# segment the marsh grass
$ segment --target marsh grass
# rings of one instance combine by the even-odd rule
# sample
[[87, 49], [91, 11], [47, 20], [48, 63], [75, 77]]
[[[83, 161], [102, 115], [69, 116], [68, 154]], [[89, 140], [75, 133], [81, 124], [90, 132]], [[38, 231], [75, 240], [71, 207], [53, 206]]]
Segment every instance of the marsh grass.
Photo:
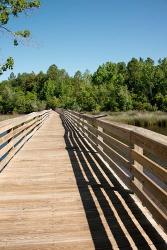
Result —
[[7, 114], [9, 115], [0, 114], [0, 122], [5, 120], [14, 118], [19, 116], [21, 115], [15, 114]]
[[109, 117], [112, 121], [121, 122], [133, 125], [144, 127], [148, 127], [152, 126], [157, 125], [160, 127], [166, 127], [167, 125], [167, 113], [163, 112], [158, 112], [160, 111], [154, 112], [144, 112], [131, 111], [127, 112], [122, 112], [108, 113]]
[[[167, 112], [155, 111], [157, 112], [138, 111], [130, 111], [126, 112], [104, 112], [103, 114], [107, 114], [108, 115], [105, 119], [116, 122], [132, 125], [141, 127], [157, 132], [162, 134], [167, 135]], [[103, 113], [97, 112], [99, 113], [91, 113], [94, 115], [101, 114]]]
[[158, 111], [156, 112], [148, 112], [134, 111], [131, 111], [127, 112], [118, 112], [112, 113], [114, 112], [108, 113], [108, 119], [112, 121], [119, 122], [132, 125], [141, 127], [145, 128], [167, 135], [167, 113]]

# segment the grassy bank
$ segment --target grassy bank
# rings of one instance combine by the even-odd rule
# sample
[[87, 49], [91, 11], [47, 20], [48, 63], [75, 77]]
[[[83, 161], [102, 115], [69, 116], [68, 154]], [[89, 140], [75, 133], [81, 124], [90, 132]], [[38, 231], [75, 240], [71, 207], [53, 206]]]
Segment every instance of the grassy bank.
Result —
[[108, 119], [112, 121], [124, 123], [128, 124], [145, 128], [149, 129], [153, 131], [167, 135], [167, 113], [158, 111], [156, 112], [146, 112], [134, 111], [131, 111], [127, 112], [114, 112], [108, 113]]
[[19, 116], [21, 115], [16, 114], [12, 114], [4, 115], [0, 114], [0, 122], [5, 120], [14, 118]]
[[[109, 115], [105, 118], [111, 121], [123, 123], [141, 127], [157, 132], [162, 134], [167, 135], [167, 112], [155, 111], [157, 112], [137, 111], [130, 111], [126, 112], [109, 112], [103, 113]], [[95, 115], [95, 113], [91, 113], [94, 115]]]

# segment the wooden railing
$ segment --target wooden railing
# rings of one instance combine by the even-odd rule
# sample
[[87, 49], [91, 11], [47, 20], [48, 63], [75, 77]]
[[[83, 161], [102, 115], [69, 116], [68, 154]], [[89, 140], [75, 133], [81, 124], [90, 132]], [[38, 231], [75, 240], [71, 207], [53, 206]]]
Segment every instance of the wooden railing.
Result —
[[100, 118], [71, 111], [64, 111], [62, 113], [80, 134], [85, 138], [110, 166], [116, 174], [130, 190], [131, 189], [140, 199], [145, 207], [146, 206], [158, 223], [162, 226], [165, 231], [167, 231], [167, 137], [145, 129], [133, 126], [116, 123], [108, 121], [104, 118]]
[[50, 111], [48, 110], [44, 110], [46, 111], [39, 112], [35, 112], [28, 115], [22, 116], [21, 117], [8, 120], [1, 122], [0, 123], [0, 172], [3, 170], [6, 165], [16, 153], [30, 137], [34, 134], [36, 130], [38, 130], [48, 116]]

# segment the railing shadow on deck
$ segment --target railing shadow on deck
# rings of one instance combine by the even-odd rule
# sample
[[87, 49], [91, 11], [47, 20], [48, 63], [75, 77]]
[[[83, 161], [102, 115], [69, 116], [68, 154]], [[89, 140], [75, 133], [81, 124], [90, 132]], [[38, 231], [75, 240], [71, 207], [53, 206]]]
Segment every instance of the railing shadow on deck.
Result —
[[[138, 249], [144, 250], [151, 249], [150, 244], [153, 244], [158, 250], [162, 250], [166, 249], [166, 244], [163, 238], [158, 233], [131, 197], [131, 192], [123, 188], [116, 178], [106, 166], [96, 153], [92, 151], [92, 149], [86, 141], [81, 137], [71, 123], [62, 115], [60, 115], [65, 131], [64, 137], [66, 144], [66, 149], [69, 155], [78, 188], [85, 212], [93, 242], [96, 250], [109, 250], [116, 249], [106, 229], [106, 223], [110, 231], [119, 250], [120, 249], [127, 249], [125, 250], [133, 249], [134, 245]], [[105, 219], [105, 225], [102, 220], [97, 206], [93, 197], [96, 199]], [[113, 185], [112, 187], [106, 179], [101, 170], [105, 173]], [[129, 215], [128, 209], [129, 209], [134, 218]], [[123, 205], [122, 200], [126, 203], [127, 208]], [[96, 176], [100, 183], [97, 182], [94, 176]], [[148, 237], [153, 243], [148, 242]], [[89, 167], [90, 165], [93, 172], [93, 174]], [[141, 225], [138, 228], [135, 224]], [[84, 175], [85, 175], [87, 179], [86, 181]]]

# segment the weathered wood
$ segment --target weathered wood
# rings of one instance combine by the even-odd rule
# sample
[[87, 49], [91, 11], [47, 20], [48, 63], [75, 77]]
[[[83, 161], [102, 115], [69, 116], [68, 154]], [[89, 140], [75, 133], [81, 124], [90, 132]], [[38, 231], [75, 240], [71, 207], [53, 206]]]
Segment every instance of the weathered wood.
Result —
[[125, 125], [126, 126], [116, 123], [112, 122], [112, 123], [103, 119], [98, 119], [97, 122], [98, 126], [102, 127], [105, 130], [106, 134], [113, 136], [115, 135], [117, 137], [123, 140], [123, 141], [125, 140], [128, 144], [128, 145], [132, 142], [130, 141], [131, 139], [131, 133], [130, 133], [133, 128], [131, 127], [133, 126]]
[[90, 233], [80, 196], [78, 190], [68, 154], [66, 150], [66, 144], [63, 137], [64, 131], [59, 118], [54, 112], [50, 117], [32, 138], [24, 146], [8, 165], [1, 174], [0, 179], [0, 249], [44, 249], [48, 250], [51, 244], [56, 249], [72, 249], [79, 244], [82, 246], [76, 249], [94, 249], [94, 245]]
[[138, 167], [133, 166], [132, 169], [132, 173], [142, 184], [142, 188], [143, 192], [144, 192], [143, 188], [147, 189], [151, 192], [152, 192], [155, 197], [156, 197], [159, 202], [163, 204], [163, 206], [167, 208], [167, 189], [165, 190], [159, 186], [146, 175], [140, 170], [136, 168]]
[[133, 181], [131, 184], [132, 191], [133, 189], [135, 193], [140, 199], [143, 203], [149, 210], [156, 219], [157, 222], [163, 227], [164, 231], [166, 231], [167, 233], [167, 215], [165, 215], [163, 211], [151, 200], [149, 196], [137, 187], [134, 183]]
[[131, 134], [131, 142], [152, 153], [161, 159], [163, 159], [166, 163], [167, 165], [167, 141], [166, 136], [159, 134], [156, 133], [146, 129], [140, 128], [134, 128], [134, 130]]
[[102, 156], [105, 161], [109, 164], [112, 169], [124, 183], [127, 187], [130, 187], [130, 182], [131, 184], [130, 179], [132, 178], [131, 175], [130, 176], [126, 169], [121, 167], [121, 166], [116, 163], [109, 157], [105, 153], [98, 149], [99, 154]]
[[[138, 192], [140, 197], [146, 197], [142, 199], [145, 202], [148, 196], [147, 192], [150, 192], [154, 209], [150, 208], [156, 218], [158, 214], [157, 221], [163, 221], [159, 219], [159, 212], [155, 212], [159, 201], [159, 210], [163, 213], [166, 206], [167, 195], [166, 192], [166, 186], [167, 172], [164, 167], [167, 162], [167, 141], [166, 137], [145, 129], [132, 126], [115, 123], [102, 118], [98, 119], [95, 117], [90, 115], [80, 114], [76, 112], [67, 111], [67, 118], [77, 127], [82, 131], [84, 136], [99, 153], [105, 161], [109, 163], [112, 168], [124, 183], [134, 191]], [[150, 152], [154, 156], [145, 155], [146, 152]], [[150, 201], [145, 203], [148, 208], [150, 207]], [[159, 164], [163, 162], [163, 167]], [[142, 192], [144, 196], [140, 196]], [[156, 158], [156, 161], [152, 160]]]
[[110, 136], [104, 133], [105, 132], [98, 131], [98, 135], [100, 135], [103, 139], [106, 144], [119, 152], [123, 154], [121, 155], [126, 155], [127, 158], [130, 158], [131, 152], [131, 148], [125, 144], [118, 140], [113, 137]]
[[[85, 133], [84, 135], [89, 142], [94, 148], [94, 149], [98, 151], [101, 156], [105, 159], [105, 161], [111, 165], [113, 169], [123, 182], [128, 186], [129, 186], [131, 175], [129, 171], [128, 172], [129, 165], [127, 161], [120, 156], [110, 148], [101, 141], [93, 134], [91, 132], [84, 128], [84, 132], [88, 134], [86, 135]], [[117, 160], [121, 161], [122, 158], [123, 164], [122, 166], [118, 166], [120, 165], [112, 159], [113, 154]], [[104, 152], [96, 145], [101, 145], [101, 147], [105, 149], [105, 152]], [[72, 119], [70, 119], [73, 124], [74, 120]], [[110, 155], [112, 152], [112, 156]], [[106, 152], [107, 150], [107, 154]], [[110, 154], [109, 152], [110, 150]], [[123, 166], [124, 164], [124, 168]]]
[[[165, 244], [157, 231], [159, 227], [152, 226], [147, 219], [149, 215], [148, 211], [138, 206], [139, 201], [135, 202], [135, 197], [127, 190], [123, 189], [112, 174], [106, 175], [111, 168], [116, 168], [116, 173], [123, 177], [124, 182], [131, 184], [129, 176], [118, 166], [102, 151], [101, 154], [105, 160], [109, 162], [110, 166], [104, 167], [99, 157], [100, 149], [93, 141], [93, 134], [85, 128], [88, 135], [84, 134], [84, 138], [80, 120], [76, 120], [68, 114], [67, 118], [63, 117], [64, 128], [58, 114], [53, 111], [45, 122], [45, 116], [28, 127], [19, 135], [24, 135], [20, 143], [9, 151], [9, 154], [18, 150], [19, 151], [2, 172], [0, 176], [0, 250], [75, 250], [73, 249], [81, 250], [142, 249], [157, 248], [157, 246], [165, 250]], [[99, 154], [88, 146], [88, 142], [95, 148], [99, 150]]]
[[26, 115], [20, 117], [7, 120], [0, 122], [0, 133], [2, 133], [9, 130], [14, 127], [20, 126], [20, 124], [28, 122], [38, 116], [42, 116], [45, 115], [46, 111], [42, 111], [40, 112], [36, 112]]
[[110, 158], [118, 164], [119, 164], [128, 170], [129, 170], [130, 166], [129, 161], [126, 159], [116, 151], [108, 146], [108, 145], [103, 142], [98, 140], [97, 144], [98, 143], [103, 149], [103, 152]]
[[48, 116], [50, 111], [41, 111], [43, 112], [33, 113], [29, 115], [18, 118], [13, 119], [13, 123], [11, 118], [9, 121], [7, 121], [0, 123], [0, 128], [2, 133], [0, 139], [0, 156], [1, 160], [0, 165], [0, 172], [4, 167], [21, 147], [33, 134], [43, 123], [44, 121]]
[[144, 168], [152, 173], [156, 176], [162, 181], [166, 184], [167, 184], [167, 169], [166, 169], [162, 167], [145, 156], [138, 153], [134, 150], [132, 150], [132, 155], [133, 159], [140, 163], [140, 164], [144, 166]]
[[29, 127], [37, 121], [37, 119], [38, 119], [40, 118], [36, 118], [31, 121], [27, 123], [25, 123], [17, 128], [13, 129], [15, 130], [8, 133], [2, 137], [0, 139], [0, 144], [2, 144], [6, 142], [14, 136], [15, 136], [21, 132], [25, 129]]

